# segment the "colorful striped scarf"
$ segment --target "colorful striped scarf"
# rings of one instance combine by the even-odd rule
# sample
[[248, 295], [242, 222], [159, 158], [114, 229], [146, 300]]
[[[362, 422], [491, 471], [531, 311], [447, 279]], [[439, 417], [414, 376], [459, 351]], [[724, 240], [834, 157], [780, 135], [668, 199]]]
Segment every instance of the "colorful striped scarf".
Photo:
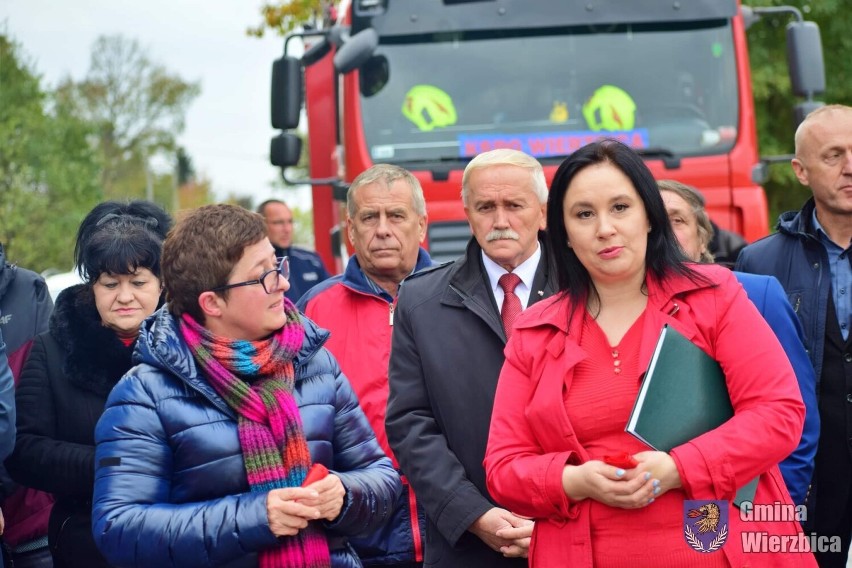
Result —
[[[298, 310], [285, 298], [284, 309], [287, 316], [285, 325], [268, 339], [257, 341], [235, 340], [214, 335], [187, 314], [183, 313], [179, 328], [196, 361], [215, 390], [237, 414], [239, 436], [249, 485], [252, 492], [267, 492], [275, 488], [299, 487], [312, 463], [297, 404], [293, 394], [295, 379], [293, 359], [303, 343], [304, 331]], [[327, 541], [321, 527], [315, 522], [294, 536], [279, 538], [280, 546], [259, 552], [260, 568], [280, 568], [291, 567], [322, 568], [331, 566]]]

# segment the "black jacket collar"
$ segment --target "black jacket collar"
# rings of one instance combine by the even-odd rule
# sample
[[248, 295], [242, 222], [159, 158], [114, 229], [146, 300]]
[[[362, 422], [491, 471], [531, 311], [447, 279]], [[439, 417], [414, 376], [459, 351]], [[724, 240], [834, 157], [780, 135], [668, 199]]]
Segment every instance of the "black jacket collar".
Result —
[[106, 397], [117, 382], [131, 366], [131, 357], [136, 341], [127, 347], [110, 328], [104, 327], [95, 305], [94, 296], [91, 286], [87, 284], [80, 284], [62, 291], [58, 297], [49, 327], [51, 335], [64, 351], [63, 370], [71, 383], [80, 388]]
[[[468, 308], [480, 317], [499, 335], [505, 339], [505, 335], [493, 295], [490, 291], [490, 283], [482, 261], [482, 250], [475, 238], [472, 237], [467, 246], [465, 255], [456, 261], [448, 286], [441, 299], [442, 304]], [[534, 278], [528, 306], [553, 294], [556, 290], [555, 273], [552, 269], [549, 251], [546, 246], [543, 233], [539, 231], [539, 243], [541, 247], [541, 259]]]

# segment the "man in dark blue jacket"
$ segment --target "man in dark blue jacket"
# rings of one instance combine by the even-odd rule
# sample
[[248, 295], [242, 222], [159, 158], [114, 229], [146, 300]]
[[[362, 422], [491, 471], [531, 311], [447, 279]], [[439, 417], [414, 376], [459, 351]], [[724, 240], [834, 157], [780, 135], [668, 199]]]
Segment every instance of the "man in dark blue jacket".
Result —
[[[5, 459], [11, 452], [14, 447], [15, 439], [15, 417], [14, 394], [14, 382], [6, 353], [6, 349], [2, 334], [2, 328], [0, 328], [0, 459]], [[0, 535], [4, 531], [5, 523], [0, 509]], [[0, 565], [4, 565], [2, 548], [0, 548]]]
[[[3, 246], [0, 244], [0, 329], [5, 342], [9, 368], [13, 377], [18, 377], [29, 352], [34, 337], [48, 329], [48, 321], [53, 309], [53, 304], [44, 280], [38, 274], [7, 262]], [[6, 521], [4, 538], [12, 550], [11, 555], [15, 565], [24, 568], [49, 568], [52, 562], [47, 540], [47, 525], [52, 499], [48, 494], [21, 487], [13, 483], [4, 467], [0, 464], [0, 496]]]
[[313, 286], [329, 278], [329, 274], [317, 253], [292, 245], [293, 237], [293, 214], [289, 207], [282, 201], [273, 199], [262, 202], [256, 211], [263, 216], [266, 222], [268, 238], [275, 249], [276, 256], [281, 257], [285, 256], [289, 257], [290, 275], [290, 288], [284, 295], [294, 303]]
[[53, 304], [43, 278], [35, 273], [7, 262], [2, 244], [0, 244], [0, 309], [3, 313], [0, 323], [4, 333], [10, 367], [14, 376], [18, 376], [28, 353], [34, 337], [47, 330], [48, 321], [53, 309]]
[[805, 343], [816, 372], [821, 425], [814, 478], [808, 497], [808, 527], [822, 537], [834, 537], [842, 542], [841, 551], [815, 551], [821, 567], [845, 567], [852, 535], [852, 338], [849, 333], [852, 322], [852, 261], [849, 256], [852, 240], [852, 106], [830, 105], [812, 112], [798, 128], [795, 139], [796, 153], [791, 165], [799, 181], [814, 193], [800, 211], [783, 213], [778, 224], [778, 232], [747, 247], [740, 255], [736, 267], [739, 271], [773, 275], [780, 281], [803, 325]]
[[[2, 329], [0, 327], [0, 460], [4, 460], [13, 451], [15, 440], [15, 416], [14, 393], [14, 381], [6, 353], [6, 347], [3, 340]], [[2, 520], [0, 520], [0, 534], [2, 534]]]

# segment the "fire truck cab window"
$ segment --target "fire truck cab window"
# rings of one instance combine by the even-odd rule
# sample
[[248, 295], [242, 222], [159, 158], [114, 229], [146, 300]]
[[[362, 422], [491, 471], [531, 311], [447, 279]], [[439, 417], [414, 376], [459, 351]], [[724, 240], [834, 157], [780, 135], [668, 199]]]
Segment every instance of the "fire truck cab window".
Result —
[[[374, 160], [398, 163], [458, 160], [488, 144], [514, 144], [544, 136], [584, 137], [590, 133], [625, 135], [633, 145], [663, 148], [679, 155], [721, 154], [729, 150], [735, 141], [738, 112], [735, 58], [730, 22], [721, 20], [689, 24], [589, 26], [566, 28], [382, 38], [375, 55], [360, 71], [361, 105], [366, 143]], [[538, 156], [557, 158], [569, 152], [565, 148], [551, 148]], [[412, 115], [412, 94], [432, 100], [417, 100], [420, 116]], [[446, 112], [438, 121], [429, 112]]]

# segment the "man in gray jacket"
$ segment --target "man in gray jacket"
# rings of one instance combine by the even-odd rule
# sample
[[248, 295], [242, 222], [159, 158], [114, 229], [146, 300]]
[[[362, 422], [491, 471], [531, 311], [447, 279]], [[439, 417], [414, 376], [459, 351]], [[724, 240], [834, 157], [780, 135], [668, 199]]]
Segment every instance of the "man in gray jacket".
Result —
[[551, 294], [555, 287], [546, 249], [539, 239], [539, 231], [544, 229], [547, 186], [541, 166], [534, 158], [515, 150], [500, 149], [479, 155], [468, 164], [463, 176], [462, 200], [473, 234], [465, 255], [454, 262], [408, 277], [401, 288], [395, 318], [389, 374], [390, 391], [386, 421], [388, 440], [429, 519], [425, 566], [484, 568], [524, 566], [533, 523], [497, 506], [487, 492], [483, 464], [496, 384], [504, 360], [503, 351], [514, 318], [523, 308]]

